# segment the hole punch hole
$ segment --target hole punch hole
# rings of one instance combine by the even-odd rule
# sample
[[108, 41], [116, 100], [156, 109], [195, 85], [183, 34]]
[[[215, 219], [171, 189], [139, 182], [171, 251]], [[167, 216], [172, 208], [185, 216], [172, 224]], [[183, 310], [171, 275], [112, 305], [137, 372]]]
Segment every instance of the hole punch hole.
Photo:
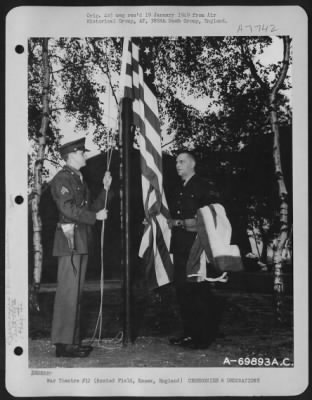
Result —
[[18, 204], [22, 204], [24, 200], [23, 196], [19, 195], [18, 194], [15, 198], [15, 203]]
[[20, 45], [17, 45], [15, 48], [15, 52], [18, 54], [22, 54], [24, 51], [24, 46]]
[[23, 354], [23, 348], [19, 346], [17, 346], [16, 348], [15, 346], [14, 353], [15, 355], [19, 356]]

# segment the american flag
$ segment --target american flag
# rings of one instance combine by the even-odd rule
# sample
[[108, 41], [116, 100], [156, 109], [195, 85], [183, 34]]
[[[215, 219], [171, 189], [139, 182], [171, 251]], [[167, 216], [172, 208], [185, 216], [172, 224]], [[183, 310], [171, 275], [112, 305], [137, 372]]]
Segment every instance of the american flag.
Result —
[[[140, 151], [143, 201], [146, 223], [138, 255], [145, 260], [147, 281], [150, 288], [155, 288], [169, 283], [173, 277], [173, 266], [169, 250], [171, 235], [167, 222], [169, 211], [163, 188], [161, 137], [157, 100], [148, 81], [152, 72], [147, 67], [144, 71], [140, 57], [140, 48], [130, 39], [125, 38], [123, 48], [122, 75], [124, 79], [123, 91], [123, 97], [132, 98], [133, 123], [139, 131], [138, 139]], [[145, 55], [149, 52], [146, 46]]]

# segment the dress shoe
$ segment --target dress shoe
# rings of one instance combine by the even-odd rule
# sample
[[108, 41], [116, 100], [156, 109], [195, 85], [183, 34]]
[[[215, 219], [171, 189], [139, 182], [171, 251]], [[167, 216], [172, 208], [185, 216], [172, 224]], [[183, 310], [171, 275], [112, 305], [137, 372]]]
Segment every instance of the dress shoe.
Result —
[[185, 346], [187, 343], [192, 342], [192, 338], [188, 336], [183, 336], [181, 337], [177, 337], [169, 338], [169, 342], [172, 346], [173, 345]]
[[58, 344], [56, 344], [56, 357], [63, 357], [78, 358], [82, 358], [87, 357], [90, 353], [90, 351], [84, 349], [78, 345]]
[[87, 345], [81, 344], [80, 343], [79, 348], [84, 350], [87, 351], [91, 352], [93, 349], [94, 348], [90, 345]]

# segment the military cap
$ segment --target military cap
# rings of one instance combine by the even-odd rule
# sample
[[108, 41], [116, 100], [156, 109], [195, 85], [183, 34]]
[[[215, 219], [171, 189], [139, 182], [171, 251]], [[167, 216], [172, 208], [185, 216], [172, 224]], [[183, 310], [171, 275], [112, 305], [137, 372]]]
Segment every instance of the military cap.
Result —
[[73, 152], [80, 150], [86, 151], [90, 151], [89, 150], [85, 148], [85, 138], [81, 138], [76, 140], [68, 142], [62, 145], [59, 150], [60, 154], [62, 157], [67, 154]]

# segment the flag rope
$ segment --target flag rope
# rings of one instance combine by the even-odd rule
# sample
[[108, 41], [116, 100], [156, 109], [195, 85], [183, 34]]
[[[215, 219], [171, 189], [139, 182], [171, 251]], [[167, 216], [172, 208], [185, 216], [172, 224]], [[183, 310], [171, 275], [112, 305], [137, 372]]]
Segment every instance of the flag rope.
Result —
[[[96, 338], [97, 332], [98, 330], [98, 334], [97, 341], [98, 347], [102, 347], [99, 343], [104, 340], [101, 338], [102, 334], [103, 318], [103, 310], [104, 288], [104, 249], [105, 227], [105, 220], [102, 220], [101, 231], [101, 265], [100, 288], [100, 304], [97, 319], [96, 325], [90, 343], [93, 344]], [[112, 140], [108, 146], [107, 155], [107, 161], [106, 170], [109, 171], [111, 163], [113, 150]], [[115, 338], [107, 340], [105, 341], [121, 343], [122, 339], [122, 332], [119, 332]], [[106, 210], [107, 206], [108, 196], [109, 189], [106, 191], [104, 207]], [[111, 132], [109, 132], [109, 139], [111, 139]]]
[[[104, 249], [105, 227], [105, 220], [103, 218], [101, 228], [101, 240], [100, 238], [101, 246], [101, 264], [100, 287], [100, 302], [96, 325], [91, 339], [90, 343], [93, 344], [95, 340], [97, 332], [98, 331], [97, 343], [97, 347], [104, 347], [100, 344], [102, 340], [103, 342], [102, 336], [103, 320], [103, 311], [104, 289]], [[110, 127], [110, 119], [108, 119], [108, 139], [107, 152], [106, 167], [106, 171], [110, 171], [112, 156], [114, 147], [113, 142], [113, 133]], [[123, 333], [119, 331], [115, 338], [107, 340], [105, 341], [120, 343], [122, 342], [123, 338], [122, 339]], [[109, 188], [106, 191], [104, 206], [105, 210], [107, 208], [108, 196]], [[110, 116], [110, 104], [111, 90], [109, 90], [108, 101], [108, 113]]]

